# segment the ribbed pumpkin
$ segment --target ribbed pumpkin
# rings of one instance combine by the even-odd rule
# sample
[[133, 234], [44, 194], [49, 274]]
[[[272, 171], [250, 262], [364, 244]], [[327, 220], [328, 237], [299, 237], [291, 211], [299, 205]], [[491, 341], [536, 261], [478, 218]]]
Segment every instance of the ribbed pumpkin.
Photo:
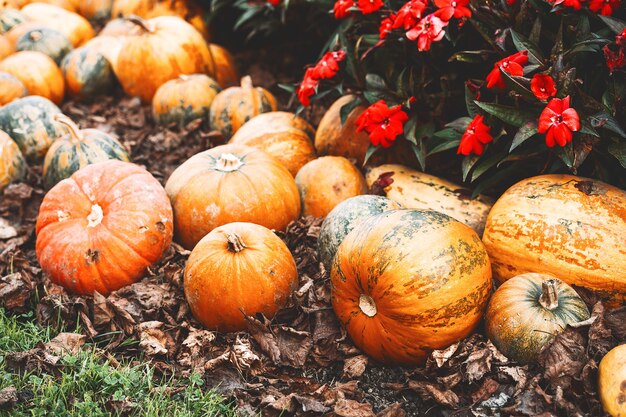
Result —
[[613, 417], [626, 417], [626, 344], [622, 344], [609, 351], [601, 360], [598, 369], [598, 390], [604, 411]]
[[210, 125], [213, 129], [221, 132], [225, 139], [230, 139], [235, 132], [245, 123], [257, 115], [266, 112], [275, 111], [277, 107], [276, 100], [272, 94], [266, 90], [260, 87], [254, 87], [250, 76], [246, 76], [241, 79], [241, 86], [228, 88], [219, 93], [213, 101], [210, 111]]
[[208, 46], [200, 34], [189, 24], [178, 17], [164, 16], [148, 20], [144, 20], [135, 16], [128, 19], [137, 25], [132, 34], [126, 37], [118, 56], [117, 67], [117, 75], [126, 93], [132, 96], [139, 96], [144, 102], [150, 102], [156, 91], [162, 84], [183, 74], [205, 73], [209, 75], [213, 73]]
[[28, 160], [35, 161], [43, 158], [53, 141], [62, 136], [63, 130], [53, 119], [54, 115], [62, 112], [57, 106], [46, 98], [37, 96], [28, 96], [13, 101], [0, 108], [0, 129], [7, 133], [18, 145], [22, 153]]
[[22, 7], [26, 6], [27, 4], [36, 3], [51, 5], [58, 7], [71, 12], [77, 12], [77, 5], [81, 0], [17, 0], [17, 2], [22, 4]]
[[470, 334], [482, 318], [491, 290], [491, 271], [488, 256], [480, 239], [471, 228], [439, 212], [402, 209], [387, 211], [364, 220], [347, 235], [339, 247], [332, 265], [331, 276], [332, 304], [339, 320], [346, 328], [354, 343], [367, 354], [380, 362], [413, 365], [422, 363], [433, 349], [442, 349]]
[[215, 68], [214, 77], [219, 84], [224, 88], [235, 86], [239, 81], [239, 77], [234, 60], [229, 51], [222, 47], [216, 44], [209, 44], [209, 48], [211, 59]]
[[211, 103], [221, 89], [219, 85], [216, 81], [204, 74], [194, 74], [190, 75], [181, 75], [177, 78], [166, 82], [157, 89], [152, 101], [152, 109], [155, 120], [161, 124], [166, 124], [175, 123], [182, 127], [193, 120], [200, 118], [207, 120]]
[[327, 215], [322, 224], [318, 238], [318, 251], [319, 261], [323, 263], [326, 269], [330, 271], [334, 257], [339, 246], [348, 233], [363, 221], [377, 214], [390, 210], [400, 209], [403, 207], [398, 203], [382, 196], [370, 195], [362, 195], [349, 198], [339, 204]]
[[60, 181], [71, 176], [75, 172], [88, 165], [112, 159], [124, 161], [129, 161], [130, 159], [124, 147], [114, 138], [106, 133], [96, 129], [81, 129], [68, 117], [62, 114], [57, 114], [53, 118], [67, 129], [68, 134], [58, 139], [52, 144], [45, 157], [43, 168], [44, 185], [47, 190]]
[[292, 128], [298, 129], [305, 133], [312, 142], [314, 140], [315, 130], [312, 125], [302, 118], [292, 113], [281, 111], [274, 111], [260, 114], [254, 117], [241, 126], [233, 136], [232, 141], [244, 141], [262, 134], [291, 129]]
[[195, 317], [209, 329], [229, 332], [243, 330], [247, 327], [244, 315], [253, 316], [260, 312], [271, 319], [278, 310], [284, 306], [298, 283], [298, 275], [295, 262], [289, 250], [283, 241], [270, 230], [265, 227], [251, 223], [235, 222], [218, 227], [205, 236], [194, 248], [185, 267], [184, 284], [185, 295], [191, 310]]
[[67, 90], [71, 95], [83, 98], [89, 98], [106, 93], [110, 93], [115, 84], [115, 75], [109, 62], [104, 55], [95, 48], [84, 46], [74, 50], [65, 57], [62, 64], [62, 70], [66, 83]]
[[0, 130], [0, 191], [12, 182], [23, 178], [26, 168], [26, 163], [18, 146], [6, 133]]
[[41, 22], [31, 21], [27, 21], [17, 25], [12, 28], [5, 34], [2, 36], [9, 42], [11, 49], [12, 53], [16, 51], [16, 46], [17, 42], [23, 35], [32, 30], [47, 28], [51, 28]]
[[100, 36], [100, 35], [91, 39], [83, 45], [83, 47], [99, 53], [104, 56], [109, 63], [114, 74], [117, 74], [117, 70], [116, 65], [118, 56], [123, 44], [123, 38], [111, 36]]
[[78, 12], [84, 17], [89, 20], [98, 20], [109, 19], [111, 16], [113, 0], [81, 0], [78, 4]]
[[124, 18], [116, 18], [107, 22], [107, 23], [98, 34], [98, 36], [105, 36], [122, 37], [130, 35], [133, 32], [136, 25], [130, 21]]
[[295, 178], [301, 198], [304, 216], [324, 217], [341, 202], [347, 199], [367, 192], [367, 187], [362, 174], [350, 161], [343, 157], [333, 156], [325, 156], [316, 159], [303, 166], [297, 174]]
[[494, 344], [507, 358], [524, 364], [533, 362], [544, 348], [553, 341], [557, 334], [565, 330], [566, 326], [588, 319], [590, 315], [586, 305], [573, 288], [551, 275], [534, 273], [527, 273], [512, 278], [497, 289], [491, 298], [485, 318], [487, 335]]
[[165, 188], [171, 200], [175, 215], [175, 228], [178, 241], [185, 247], [191, 249], [204, 236], [216, 227], [233, 222], [250, 222], [262, 225], [271, 229], [282, 230], [292, 221], [298, 218], [300, 210], [300, 201], [293, 177], [279, 162], [265, 153], [250, 147], [231, 144], [216, 147], [195, 155], [176, 169], [167, 181]]
[[28, 20], [41, 23], [48, 27], [55, 29], [63, 33], [72, 43], [73, 47], [78, 47], [90, 39], [95, 36], [94, 30], [89, 22], [83, 17], [76, 13], [69, 11], [57, 6], [43, 3], [32, 3], [23, 7], [21, 10]]
[[10, 55], [14, 52], [14, 48], [10, 42], [9, 42], [5, 36], [0, 35], [0, 60], [2, 60]]
[[48, 98], [57, 105], [63, 101], [65, 90], [63, 75], [61, 71], [54, 61], [49, 57], [41, 52], [27, 51], [22, 51], [14, 54], [6, 58], [0, 62], [0, 71], [8, 73], [19, 79], [27, 89], [30, 95], [36, 95]]
[[8, 103], [16, 99], [26, 96], [28, 92], [26, 88], [22, 82], [11, 74], [3, 72], [0, 72], [0, 106]]
[[16, 51], [35, 51], [43, 53], [53, 59], [58, 65], [65, 55], [74, 48], [68, 38], [62, 33], [54, 29], [46, 28], [32, 29], [19, 38], [16, 44]]
[[59, 183], [46, 194], [40, 207], [36, 228], [36, 253], [41, 266], [54, 282], [75, 293], [90, 294], [96, 291], [104, 295], [140, 279], [147, 267], [158, 262], [169, 247], [172, 239], [172, 210], [168, 199], [160, 183], [146, 170], [132, 163], [110, 160], [85, 167]]
[[26, 21], [26, 17], [18, 10], [14, 8], [10, 7], [6, 7], [5, 5], [0, 5], [0, 34], [6, 33], [12, 28], [17, 25]]
[[626, 192], [599, 181], [568, 175], [544, 175], [524, 180], [514, 185], [502, 195], [492, 208], [487, 219], [483, 240], [488, 251], [494, 271], [494, 277], [502, 282], [516, 275], [528, 272], [537, 272], [555, 275], [567, 283], [587, 287], [607, 296], [612, 296], [616, 302], [626, 299], [626, 226]]
[[383, 174], [385, 181], [393, 180], [392, 184], [386, 185], [383, 189], [387, 197], [401, 203], [405, 208], [426, 209], [434, 210], [448, 215], [470, 226], [481, 236], [484, 230], [486, 219], [494, 201], [490, 198], [480, 195], [473, 199], [470, 198], [472, 193], [469, 189], [440, 178], [397, 164], [385, 164], [369, 170], [366, 176], [367, 185], [371, 188]]

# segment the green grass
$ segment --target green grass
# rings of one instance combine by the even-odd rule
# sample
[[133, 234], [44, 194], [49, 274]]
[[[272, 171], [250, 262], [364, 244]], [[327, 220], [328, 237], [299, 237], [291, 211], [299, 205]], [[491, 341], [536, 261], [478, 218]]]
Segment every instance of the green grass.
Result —
[[[214, 391], [203, 389], [204, 383], [202, 376], [195, 374], [188, 378], [157, 378], [151, 364], [133, 365], [125, 363], [115, 366], [101, 356], [96, 349], [86, 346], [78, 355], [64, 356], [60, 361], [60, 376], [41, 373], [16, 374], [6, 369], [4, 362], [5, 352], [30, 350], [40, 341], [48, 342], [54, 335], [50, 329], [40, 328], [29, 316], [14, 317], [8, 316], [0, 308], [0, 389], [13, 385], [26, 400], [20, 401], [12, 410], [0, 411], [0, 416], [70, 416], [93, 417], [117, 415], [157, 417], [236, 416], [233, 407]], [[132, 408], [124, 413], [118, 413], [106, 404], [111, 401], [124, 401], [132, 403]]]

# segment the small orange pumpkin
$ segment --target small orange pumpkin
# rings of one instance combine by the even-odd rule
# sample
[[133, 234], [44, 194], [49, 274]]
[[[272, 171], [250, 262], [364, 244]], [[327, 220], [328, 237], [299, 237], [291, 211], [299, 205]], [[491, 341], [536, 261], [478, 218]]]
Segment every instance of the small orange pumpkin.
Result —
[[228, 50], [216, 44], [209, 44], [209, 49], [214, 69], [215, 67], [214, 77], [221, 87], [225, 88], [237, 85], [239, 78], [234, 59]]
[[611, 417], [622, 417], [626, 415], [626, 344], [621, 344], [609, 351], [601, 360], [598, 369], [598, 390], [603, 408]]
[[62, 72], [53, 60], [43, 53], [32, 51], [21, 51], [12, 55], [0, 62], [0, 71], [8, 73], [19, 79], [27, 89], [30, 95], [38, 95], [49, 99], [56, 104], [60, 104], [63, 100], [65, 92], [65, 86]]
[[84, 17], [89, 20], [98, 20], [109, 19], [111, 15], [113, 0], [81, 0], [78, 4], [78, 12]]
[[314, 140], [315, 130], [312, 125], [302, 118], [292, 113], [281, 111], [273, 111], [271, 112], [263, 113], [255, 116], [238, 129], [235, 135], [233, 135], [233, 140], [245, 140], [259, 135], [293, 128], [298, 129], [305, 133], [312, 142]]
[[61, 32], [71, 41], [74, 47], [78, 47], [90, 39], [95, 36], [93, 28], [89, 22], [83, 17], [76, 13], [69, 11], [57, 6], [43, 3], [32, 3], [23, 7], [21, 11], [30, 21], [34, 21]]
[[0, 60], [2, 60], [13, 53], [14, 52], [14, 48], [9, 41], [5, 36], [0, 35]]
[[104, 295], [140, 279], [147, 267], [159, 261], [170, 245], [172, 237], [172, 210], [168, 198], [159, 182], [146, 170], [134, 164], [115, 160], [111, 160], [84, 167], [67, 179], [60, 182], [46, 194], [40, 208], [36, 226], [36, 253], [41, 266], [54, 282], [75, 293], [90, 294], [96, 291]]
[[50, 27], [46, 25], [41, 22], [31, 21], [26, 21], [11, 28], [7, 33], [3, 35], [4, 37], [9, 43], [11, 49], [11, 53], [16, 51], [17, 42], [21, 37], [27, 33], [32, 30], [36, 30]]
[[0, 130], [0, 191], [10, 183], [19, 180], [24, 176], [26, 169], [26, 163], [18, 146], [5, 132]]
[[295, 261], [285, 243], [270, 230], [257, 224], [236, 222], [218, 227], [205, 236], [194, 248], [185, 267], [184, 284], [185, 295], [193, 315], [209, 329], [229, 332], [244, 330], [246, 326], [245, 315], [252, 316], [260, 312], [270, 319], [285, 304], [297, 284], [298, 275]]
[[8, 103], [16, 99], [26, 96], [28, 92], [26, 88], [22, 82], [11, 74], [4, 72], [0, 72], [0, 106]]
[[111, 36], [103, 36], [99, 35], [91, 39], [83, 45], [84, 48], [88, 48], [91, 50], [96, 51], [105, 57], [111, 66], [114, 73], [117, 74], [117, 58], [122, 47], [123, 42], [123, 38]]
[[183, 126], [193, 120], [200, 118], [208, 119], [209, 110], [212, 102], [221, 89], [219, 85], [216, 81], [204, 74], [194, 74], [190, 75], [180, 75], [179, 77], [166, 82], [157, 89], [152, 101], [152, 107], [153, 115], [156, 121], [161, 124], [177, 123], [179, 126]]
[[98, 95], [110, 93], [115, 84], [115, 75], [111, 65], [104, 55], [99, 52], [96, 48], [91, 48], [87, 46], [82, 46], [69, 53], [64, 59], [61, 66], [66, 83], [68, 93], [79, 98], [91, 98]]
[[303, 166], [297, 174], [295, 178], [301, 198], [304, 216], [324, 217], [337, 205], [348, 198], [367, 193], [366, 181], [360, 171], [346, 158], [337, 156], [325, 156], [316, 159]]
[[130, 21], [124, 18], [116, 18], [107, 22], [107, 23], [98, 34], [98, 36], [103, 36], [122, 37], [130, 35], [133, 32], [136, 25]]
[[72, 45], [68, 38], [62, 33], [57, 30], [48, 28], [41, 28], [30, 30], [19, 38], [16, 43], [16, 51], [37, 51], [43, 53], [53, 59], [59, 65], [64, 56], [73, 49]]

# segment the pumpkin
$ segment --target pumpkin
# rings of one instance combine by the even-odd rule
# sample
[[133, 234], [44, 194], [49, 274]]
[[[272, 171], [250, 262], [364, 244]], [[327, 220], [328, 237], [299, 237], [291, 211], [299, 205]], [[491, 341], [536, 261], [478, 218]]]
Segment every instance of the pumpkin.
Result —
[[84, 167], [56, 185], [46, 194], [40, 207], [36, 225], [36, 254], [42, 268], [50, 277], [53, 282], [74, 293], [90, 294], [96, 291], [104, 295], [140, 279], [147, 267], [158, 262], [169, 247], [172, 239], [172, 208], [160, 183], [146, 170], [132, 163], [113, 160], [109, 160]]
[[557, 334], [563, 331], [567, 326], [588, 319], [590, 315], [586, 305], [573, 288], [551, 275], [535, 273], [527, 273], [512, 278], [499, 287], [492, 296], [485, 316], [486, 332], [488, 337], [507, 358], [524, 364], [534, 362], [541, 351], [553, 341]]
[[51, 146], [46, 154], [43, 167], [44, 187], [49, 189], [60, 181], [71, 176], [75, 172], [88, 165], [111, 159], [115, 159], [128, 162], [130, 159], [124, 147], [114, 138], [106, 133], [96, 129], [81, 129], [68, 117], [62, 114], [55, 114], [54, 120], [64, 126], [69, 133], [55, 141]]
[[100, 20], [109, 19], [111, 15], [113, 0], [81, 0], [78, 4], [78, 12], [84, 17], [89, 20]]
[[12, 53], [16, 51], [17, 42], [23, 35], [32, 30], [42, 29], [45, 28], [49, 28], [48, 26], [40, 22], [32, 21], [26, 21], [15, 26], [8, 31], [3, 37], [9, 42], [11, 49]]
[[590, 288], [618, 303], [626, 298], [626, 251], [626, 192], [599, 181], [570, 175], [544, 175], [523, 180], [512, 186], [499, 198], [488, 215], [483, 239], [491, 260], [495, 277], [500, 283], [514, 276], [528, 272], [548, 273], [557, 276], [567, 283]]
[[601, 360], [598, 369], [598, 390], [603, 408], [607, 413], [613, 417], [622, 417], [626, 415], [626, 344], [622, 344], [609, 351]]
[[265, 153], [250, 147], [231, 144], [216, 147], [193, 156], [174, 171], [168, 180], [165, 188], [171, 200], [175, 215], [175, 227], [177, 239], [184, 247], [191, 249], [199, 240], [216, 227], [233, 222], [251, 222], [276, 230], [283, 230], [292, 221], [298, 218], [300, 210], [300, 201], [297, 188], [292, 176], [279, 162]]
[[77, 12], [77, 3], [83, 0], [18, 0], [19, 3], [22, 3], [22, 8], [28, 4], [34, 3], [52, 5], [63, 9], [67, 11], [73, 12]]
[[68, 92], [72, 95], [84, 98], [89, 98], [110, 92], [113, 88], [115, 84], [115, 75], [109, 62], [104, 55], [100, 53], [97, 49], [84, 46], [74, 50], [65, 57], [62, 64], [62, 69]]
[[[448, 215], [470, 226], [481, 236], [483, 232], [488, 213], [493, 204], [493, 200], [488, 197], [480, 195], [473, 199], [470, 198], [472, 193], [469, 189], [440, 178], [397, 164], [385, 164], [369, 170], [366, 175], [367, 184], [370, 188], [381, 183], [386, 196], [400, 203], [406, 208], [425, 209], [431, 209]], [[390, 184], [389, 179], [393, 180]]]
[[216, 44], [209, 44], [210, 57], [213, 63], [213, 67], [215, 68], [214, 77], [219, 84], [224, 88], [237, 85], [239, 78], [234, 59], [228, 50]]
[[0, 130], [0, 191], [10, 183], [22, 179], [26, 170], [26, 164], [18, 145], [4, 132]]
[[326, 156], [315, 159], [303, 166], [297, 174], [295, 178], [301, 198], [304, 216], [324, 217], [341, 202], [347, 199], [367, 192], [367, 187], [362, 174], [350, 161], [343, 157], [333, 156]]
[[58, 64], [67, 53], [73, 49], [72, 44], [66, 36], [57, 30], [46, 28], [41, 28], [28, 31], [17, 40], [16, 47], [16, 51], [35, 51], [40, 52], [50, 57]]
[[76, 13], [69, 11], [57, 6], [43, 3], [32, 3], [23, 7], [21, 11], [29, 20], [40, 23], [50, 28], [58, 30], [66, 36], [71, 42], [74, 47], [80, 46], [95, 35], [94, 31], [90, 23], [83, 17]]
[[98, 34], [98, 36], [103, 36], [122, 37], [130, 35], [133, 32], [136, 25], [130, 21], [124, 18], [116, 18], [107, 22], [107, 23]]
[[117, 62], [117, 58], [122, 47], [123, 39], [118, 37], [108, 36], [96, 36], [84, 44], [83, 47], [99, 53], [104, 56], [109, 63], [114, 74], [117, 74], [117, 70], [116, 66]]
[[221, 90], [219, 85], [216, 81], [204, 74], [194, 74], [190, 75], [181, 75], [177, 78], [166, 82], [157, 89], [152, 101], [152, 110], [156, 121], [161, 124], [166, 124], [175, 123], [182, 127], [193, 120], [200, 118], [208, 119], [208, 115], [211, 104], [214, 98]]
[[287, 130], [293, 128], [298, 129], [305, 133], [312, 142], [314, 140], [315, 130], [306, 120], [292, 113], [280, 111], [273, 111], [260, 114], [254, 117], [241, 126], [233, 136], [232, 141], [244, 141], [262, 134], [270, 133], [282, 130]]
[[12, 54], [14, 52], [14, 48], [12, 44], [9, 42], [5, 36], [0, 35], [0, 61]]
[[139, 96], [144, 102], [150, 102], [156, 91], [162, 84], [183, 74], [205, 73], [210, 75], [214, 72], [210, 62], [208, 46], [200, 34], [190, 25], [179, 17], [163, 16], [148, 20], [144, 20], [135, 16], [128, 19], [137, 25], [135, 30], [125, 38], [121, 49], [118, 55], [117, 68], [117, 75], [126, 93], [132, 96]]
[[319, 261], [323, 263], [326, 269], [330, 270], [335, 255], [339, 246], [347, 234], [363, 221], [370, 217], [385, 211], [403, 208], [400, 204], [385, 197], [372, 195], [359, 195], [361, 196], [351, 197], [337, 205], [326, 217], [321, 226], [318, 238], [318, 251]]
[[11, 7], [7, 7], [3, 5], [0, 9], [0, 34], [6, 33], [12, 28], [17, 25], [26, 21], [26, 17], [18, 10]]
[[432, 350], [444, 348], [470, 334], [482, 318], [491, 290], [491, 270], [487, 254], [481, 240], [472, 229], [446, 215], [434, 211], [402, 209], [385, 211], [362, 221], [343, 239], [333, 260], [331, 272], [331, 297], [334, 310], [340, 322], [344, 325], [355, 344], [366, 353], [380, 362], [414, 365], [423, 363]]
[[260, 312], [270, 319], [285, 304], [298, 283], [298, 274], [295, 261], [285, 243], [268, 228], [253, 223], [235, 222], [218, 227], [201, 239], [192, 251], [185, 268], [184, 279], [184, 287], [185, 295], [193, 315], [209, 329], [229, 332], [244, 330], [246, 326], [245, 315], [252, 316]]
[[43, 158], [52, 142], [62, 135], [63, 131], [53, 119], [54, 115], [62, 112], [57, 106], [46, 98], [38, 96], [29, 96], [12, 101], [0, 108], [0, 129], [7, 133], [18, 145], [22, 153], [28, 160], [35, 161]]
[[27, 90], [23, 83], [18, 79], [12, 75], [4, 72], [0, 72], [0, 106], [27, 95]]
[[20, 51], [6, 58], [0, 62], [0, 71], [8, 73], [19, 79], [23, 84], [31, 95], [37, 95], [48, 98], [56, 104], [60, 104], [64, 98], [65, 90], [63, 75], [61, 71], [54, 61], [49, 57], [41, 52], [29, 51]]
[[230, 142], [242, 145], [251, 146], [264, 151], [278, 160], [295, 177], [299, 170], [306, 164], [316, 158], [314, 146], [307, 135], [301, 130], [293, 128], [287, 128], [273, 132], [262, 133], [255, 136], [239, 137], [235, 134]]
[[275, 111], [277, 107], [276, 100], [272, 94], [266, 90], [260, 87], [254, 87], [250, 76], [246, 76], [241, 79], [241, 87], [229, 87], [218, 94], [213, 101], [210, 110], [210, 126], [215, 130], [221, 132], [225, 139], [229, 140], [232, 136], [243, 124], [257, 115], [266, 112]]

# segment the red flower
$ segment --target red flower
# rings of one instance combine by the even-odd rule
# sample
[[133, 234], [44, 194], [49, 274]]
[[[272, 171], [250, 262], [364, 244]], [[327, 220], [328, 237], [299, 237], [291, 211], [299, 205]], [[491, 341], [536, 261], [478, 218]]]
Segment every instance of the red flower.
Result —
[[457, 152], [457, 154], [469, 155], [473, 153], [480, 156], [484, 151], [485, 145], [493, 140], [493, 138], [490, 134], [490, 127], [484, 123], [484, 116], [478, 114], [470, 123], [466, 129], [461, 139]]
[[416, 25], [418, 21], [422, 18], [422, 14], [426, 8], [427, 2], [420, 0], [411, 0], [406, 3], [401, 7], [397, 13], [394, 21], [393, 28], [394, 29], [402, 28], [406, 30]]
[[580, 130], [580, 121], [578, 113], [574, 108], [570, 108], [570, 97], [568, 96], [562, 99], [552, 98], [539, 117], [538, 130], [539, 133], [546, 133], [546, 143], [548, 147], [552, 147], [556, 144], [563, 146], [572, 141], [572, 132]]
[[266, 0], [267, 2], [268, 3], [274, 6], [278, 6], [280, 4], [281, 0]]
[[468, 18], [472, 16], [471, 10], [466, 6], [469, 4], [469, 0], [435, 0], [434, 3], [440, 9], [435, 12], [435, 15], [439, 17], [444, 21], [449, 21], [453, 17], [457, 19]]
[[572, 8], [575, 10], [580, 10], [582, 5], [580, 0], [547, 0], [548, 2], [553, 3], [554, 6], [563, 5], [563, 6]]
[[387, 104], [384, 100], [380, 100], [367, 108], [356, 120], [357, 132], [364, 130], [369, 133], [370, 142], [375, 146], [390, 147], [398, 136], [403, 133], [403, 129], [404, 125], [408, 119], [408, 115], [402, 109], [400, 105], [389, 108]]
[[612, 74], [615, 69], [621, 68], [626, 64], [625, 56], [623, 47], [618, 47], [616, 51], [608, 45], [603, 47], [603, 51], [605, 58], [607, 66]]
[[381, 39], [385, 39], [389, 33], [393, 30], [393, 27], [395, 16], [396, 15], [392, 14], [387, 17], [381, 21], [379, 28], [379, 38]]
[[339, 69], [339, 62], [345, 59], [347, 53], [343, 50], [338, 50], [340, 51], [329, 52], [324, 55], [321, 60], [317, 63], [313, 69], [313, 76], [318, 79], [325, 79], [334, 77]]
[[624, 47], [626, 47], [626, 29], [624, 29], [621, 33], [616, 36], [616, 42], [619, 46]]
[[406, 33], [406, 37], [410, 40], [417, 40], [418, 51], [426, 51], [430, 50], [432, 42], [441, 40], [445, 34], [444, 28], [449, 23], [443, 21], [438, 17], [433, 14], [431, 14], [419, 21], [417, 25]]
[[355, 5], [354, 0], [337, 0], [334, 6], [333, 11], [336, 19], [342, 19], [347, 17], [352, 13], [348, 10]]
[[610, 16], [618, 8], [620, 4], [620, 0], [591, 0], [589, 4], [589, 9], [592, 11], [598, 13], [599, 11], [601, 15], [606, 16]]
[[515, 5], [517, 2], [517, 0], [506, 0], [507, 5], [511, 7]]
[[528, 61], [528, 51], [522, 51], [496, 62], [493, 69], [486, 77], [487, 84], [487, 88], [494, 88], [504, 89], [506, 85], [503, 77], [500, 71], [503, 71], [514, 76], [523, 76], [523, 67]]
[[315, 68], [308, 68], [306, 71], [302, 81], [297, 91], [297, 95], [300, 102], [305, 106], [310, 106], [310, 97], [315, 94], [317, 86], [319, 82], [316, 73]]
[[545, 74], [535, 74], [532, 79], [530, 84], [531, 90], [535, 96], [539, 100], [546, 100], [551, 97], [555, 96], [557, 91], [555, 86], [555, 82], [553, 78], [549, 75]]
[[383, 0], [357, 0], [358, 2], [358, 9], [364, 14], [368, 14], [373, 13], [377, 11], [384, 5]]

